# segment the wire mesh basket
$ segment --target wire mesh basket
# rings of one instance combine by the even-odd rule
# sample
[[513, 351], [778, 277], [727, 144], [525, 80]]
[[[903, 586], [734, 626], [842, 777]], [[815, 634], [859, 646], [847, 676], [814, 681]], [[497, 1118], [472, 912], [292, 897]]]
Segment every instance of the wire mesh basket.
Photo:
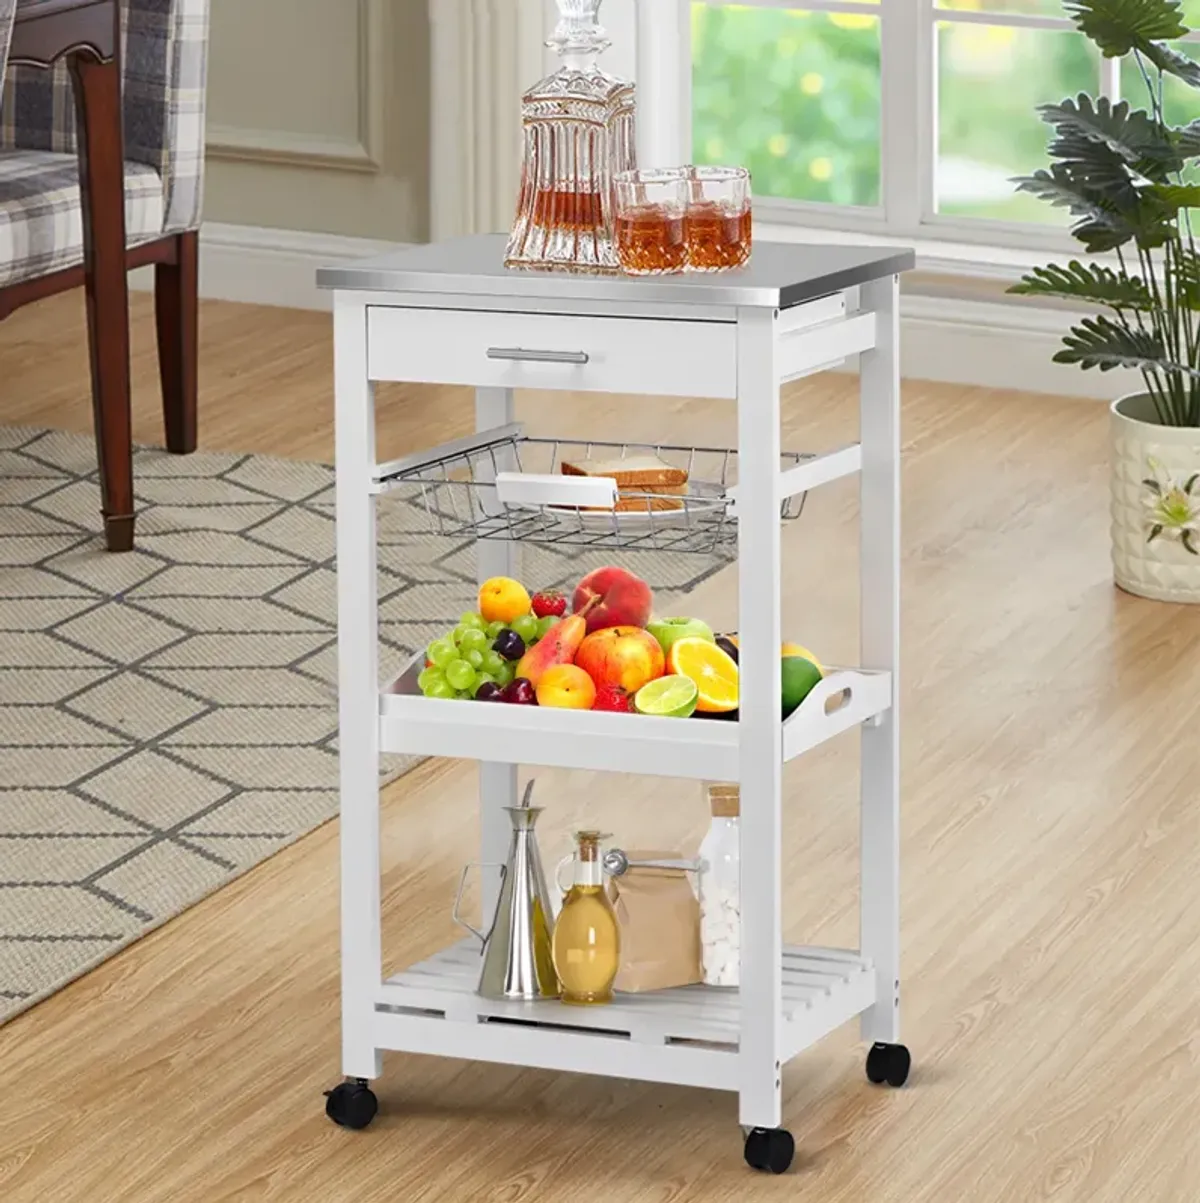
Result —
[[[730, 449], [651, 443], [588, 441], [525, 437], [521, 424], [513, 424], [378, 467], [378, 491], [399, 494], [419, 511], [428, 534], [587, 547], [735, 555], [737, 535], [737, 451]], [[649, 492], [618, 488], [613, 478], [564, 474], [563, 464], [596, 457], [622, 459], [649, 454], [686, 473], [685, 486]], [[803, 511], [806, 494], [801, 493], [781, 503], [781, 521], [796, 520]], [[782, 469], [813, 458], [810, 453], [783, 453]]]

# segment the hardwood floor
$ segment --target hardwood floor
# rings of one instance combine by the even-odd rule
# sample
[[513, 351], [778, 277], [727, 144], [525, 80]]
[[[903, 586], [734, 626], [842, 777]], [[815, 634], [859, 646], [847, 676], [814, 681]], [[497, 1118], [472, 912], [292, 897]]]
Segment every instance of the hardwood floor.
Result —
[[[1113, 590], [1107, 556], [1106, 410], [1098, 403], [910, 383], [905, 386], [903, 1020], [916, 1067], [905, 1091], [870, 1088], [854, 1029], [838, 1032], [785, 1069], [785, 1121], [798, 1139], [797, 1168], [784, 1182], [755, 1176], [742, 1165], [734, 1099], [711, 1093], [413, 1057], [386, 1057], [379, 1120], [364, 1134], [336, 1130], [322, 1115], [321, 1091], [339, 1080], [336, 824], [329, 824], [0, 1030], [0, 1197], [8, 1203], [519, 1201], [891, 1203], [1193, 1203], [1200, 1194], [1200, 819], [1195, 684], [1200, 675], [1200, 611], [1138, 600]], [[330, 333], [328, 317], [209, 303], [202, 308], [201, 446], [314, 458], [330, 456]], [[472, 765], [426, 765], [388, 791], [383, 839], [385, 959], [397, 968], [453, 938], [449, 910], [459, 866], [475, 856]], [[786, 770], [786, 932], [791, 939], [854, 944], [857, 900], [856, 738], [848, 734]], [[857, 596], [855, 489], [844, 481], [811, 497], [804, 519], [785, 535], [787, 634], [833, 660], [854, 657]], [[31, 308], [0, 327], [3, 421], [89, 429], [81, 296]], [[586, 812], [628, 844], [687, 847], [706, 825], [698, 786], [590, 774], [540, 773], [547, 861]], [[718, 405], [527, 396], [519, 406], [534, 428], [643, 430], [707, 440], [731, 429]], [[390, 388], [381, 397], [382, 455], [466, 429], [471, 400], [464, 391]], [[788, 393], [785, 446], [831, 446], [854, 428], [854, 380], [824, 375]], [[151, 299], [134, 295], [136, 438], [161, 443]], [[690, 608], [722, 625], [733, 622], [734, 590], [727, 572], [704, 584]]]

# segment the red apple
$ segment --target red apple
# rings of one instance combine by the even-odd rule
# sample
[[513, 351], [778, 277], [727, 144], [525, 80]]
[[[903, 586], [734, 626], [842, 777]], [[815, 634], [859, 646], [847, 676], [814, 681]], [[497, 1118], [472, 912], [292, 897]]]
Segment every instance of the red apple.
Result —
[[663, 675], [665, 664], [663, 652], [657, 640], [644, 629], [631, 626], [607, 627], [586, 637], [576, 653], [574, 664], [585, 671], [599, 688], [617, 686], [631, 696], [649, 681]]
[[652, 612], [652, 591], [644, 581], [621, 567], [607, 566], [596, 570], [584, 577], [575, 589], [572, 605], [573, 613], [585, 613], [588, 632], [618, 626], [644, 627]]

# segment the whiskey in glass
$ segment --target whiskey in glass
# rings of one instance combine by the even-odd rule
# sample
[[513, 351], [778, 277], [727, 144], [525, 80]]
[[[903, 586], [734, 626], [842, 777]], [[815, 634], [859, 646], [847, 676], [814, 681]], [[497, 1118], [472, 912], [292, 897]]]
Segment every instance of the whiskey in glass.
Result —
[[689, 169], [690, 194], [685, 221], [688, 271], [711, 272], [740, 267], [749, 260], [752, 249], [752, 210], [749, 172], [745, 168], [698, 166]]
[[645, 169], [621, 172], [615, 178], [616, 200], [615, 245], [622, 271], [631, 275], [659, 275], [683, 271], [687, 261], [685, 222], [689, 192], [689, 172], [681, 169]]

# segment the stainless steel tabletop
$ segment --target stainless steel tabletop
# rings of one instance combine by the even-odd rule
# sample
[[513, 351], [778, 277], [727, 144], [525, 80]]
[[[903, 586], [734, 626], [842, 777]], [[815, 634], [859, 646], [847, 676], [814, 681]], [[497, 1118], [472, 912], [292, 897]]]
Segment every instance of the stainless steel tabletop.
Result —
[[316, 282], [322, 288], [396, 293], [441, 294], [620, 303], [646, 302], [703, 306], [745, 306], [783, 309], [912, 268], [916, 259], [912, 250], [879, 247], [756, 242], [750, 263], [742, 269], [712, 274], [686, 274], [650, 277], [604, 276], [507, 269], [502, 265], [507, 238], [501, 234], [464, 237], [319, 269]]

